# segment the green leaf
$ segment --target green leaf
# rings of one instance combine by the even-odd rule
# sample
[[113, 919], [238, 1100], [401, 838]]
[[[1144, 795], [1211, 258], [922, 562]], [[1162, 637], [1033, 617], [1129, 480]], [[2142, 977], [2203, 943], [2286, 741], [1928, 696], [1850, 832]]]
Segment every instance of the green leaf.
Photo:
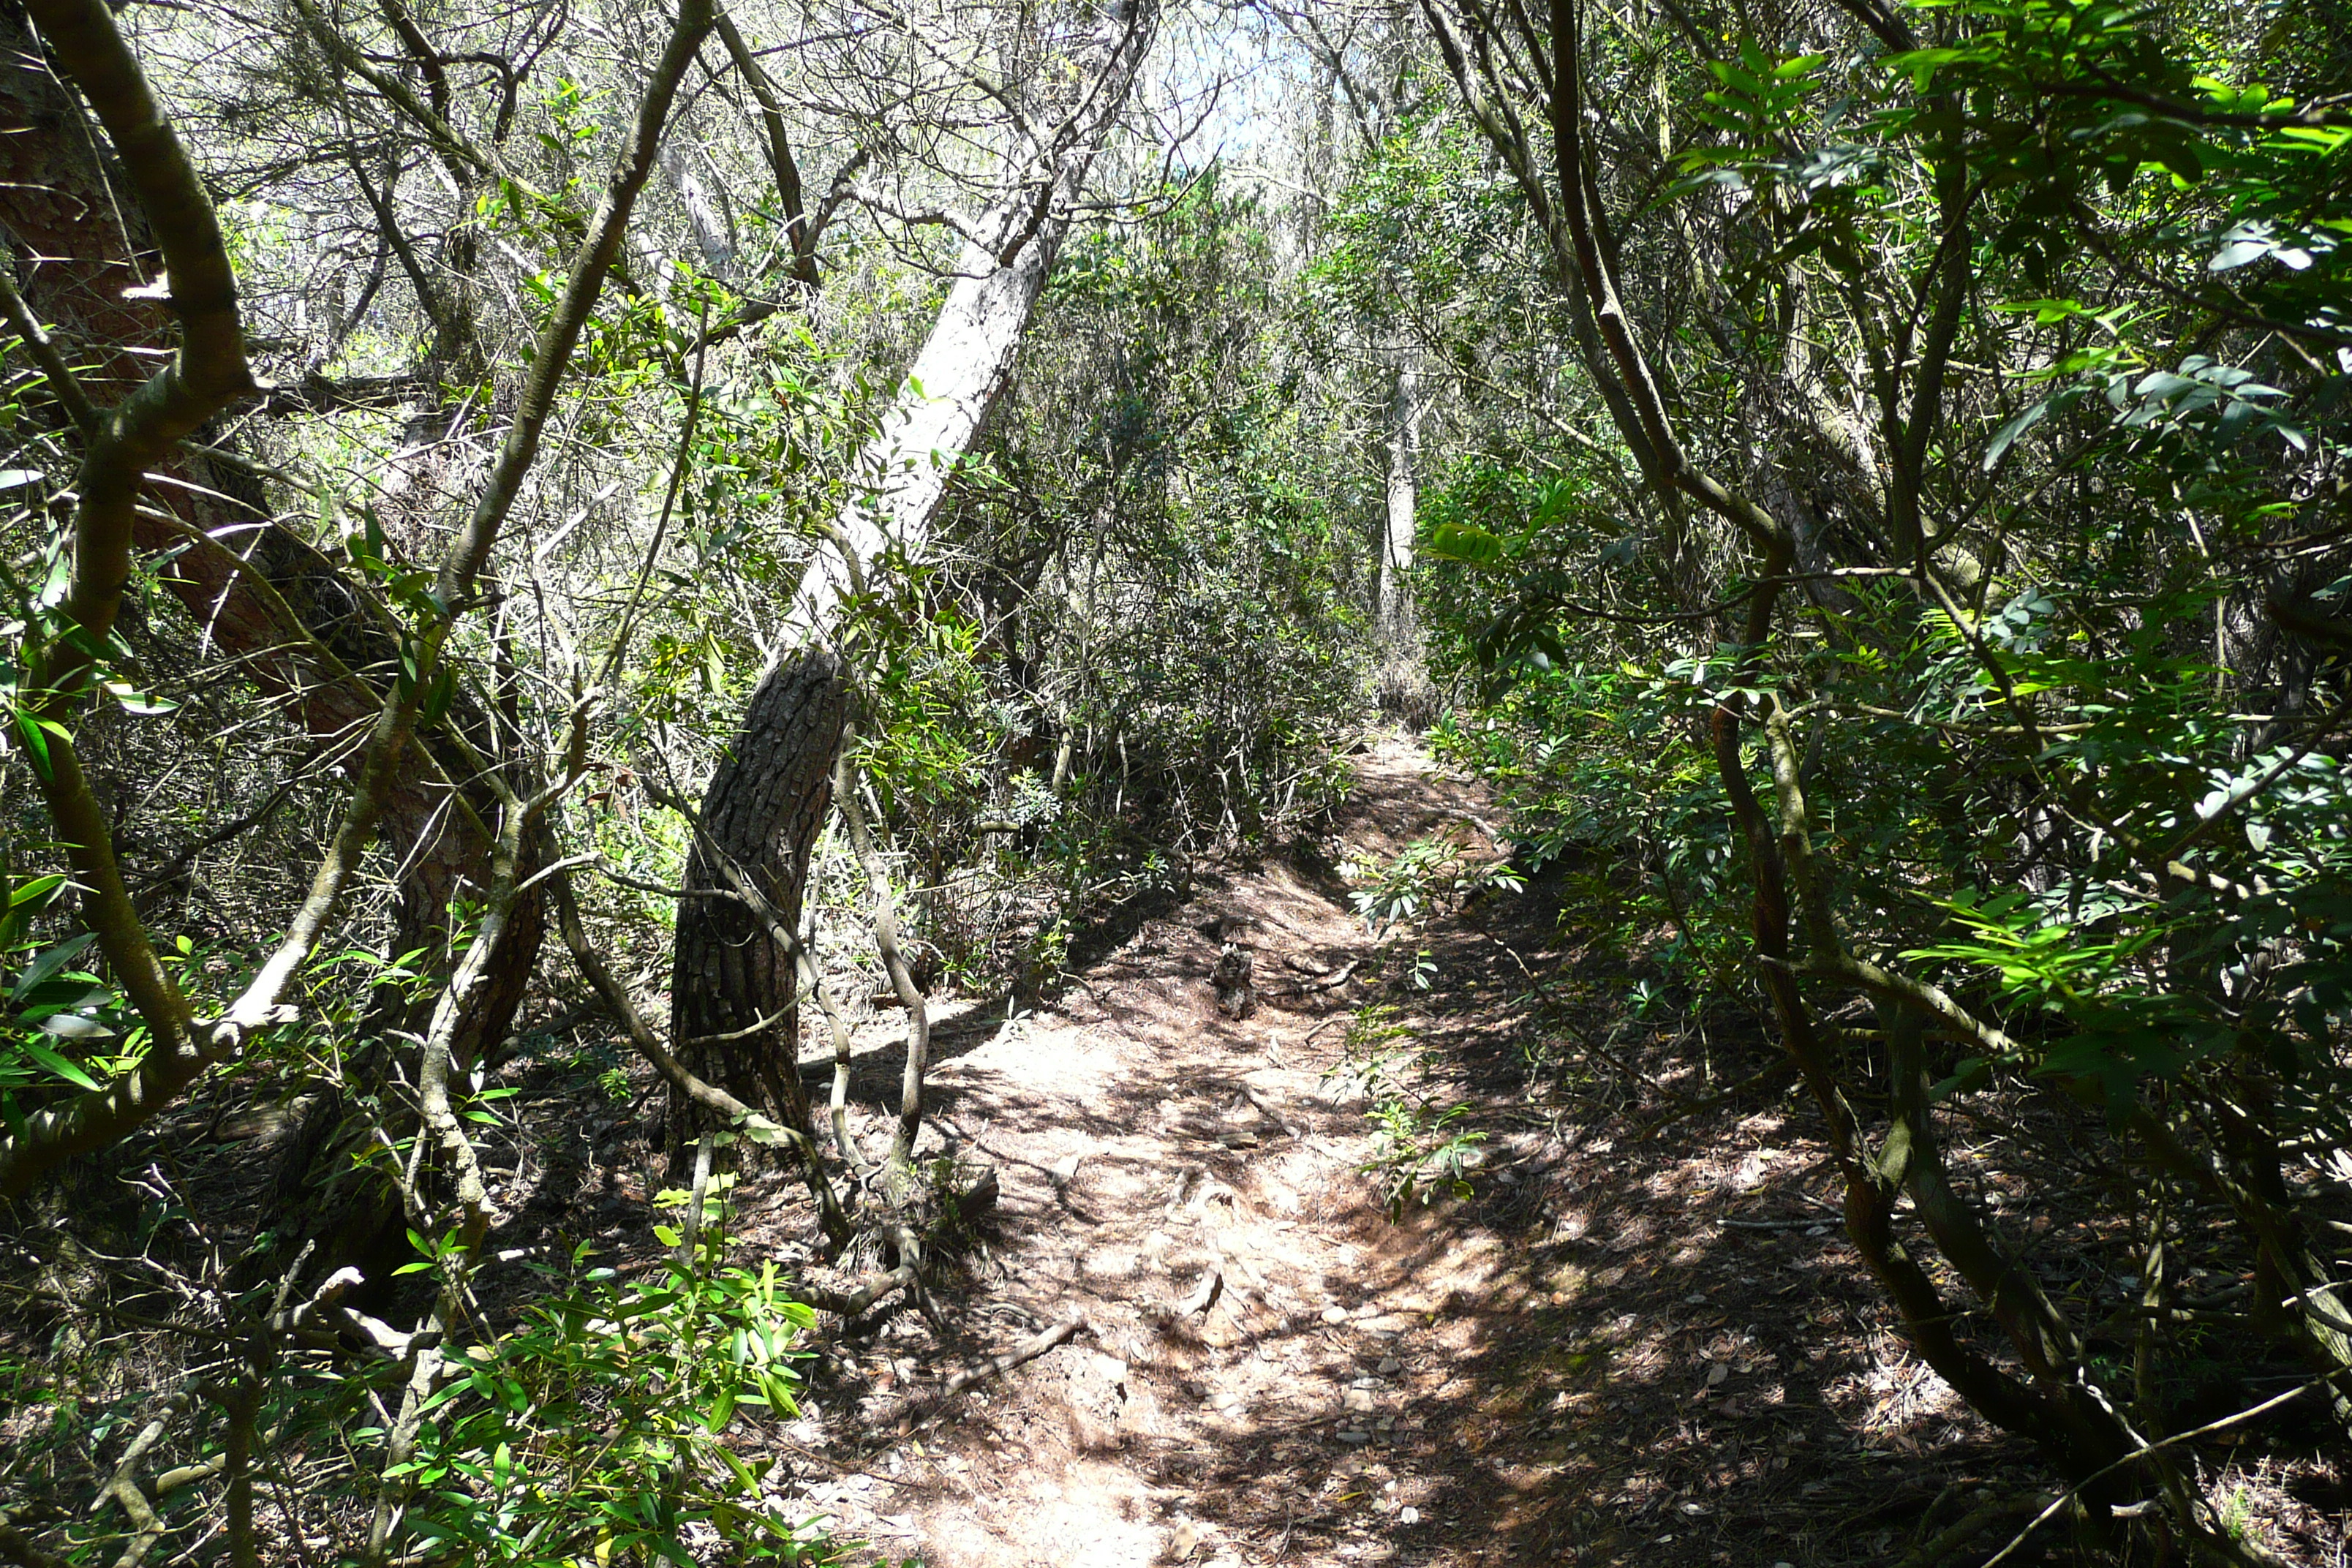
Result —
[[1990, 472], [1996, 468], [2003, 456], [2018, 438], [2041, 423], [2052, 412], [2054, 395], [2041, 399], [2004, 424], [1988, 444], [1981, 460], [1983, 471]]
[[7, 904], [13, 909], [42, 898], [66, 882], [67, 879], [64, 874], [51, 874], [28, 881], [11, 892]]
[[425, 728], [437, 725], [447, 711], [454, 699], [457, 684], [455, 668], [444, 665], [436, 675], [420, 709], [418, 723]]
[[142, 717], [165, 715], [177, 710], [181, 704], [169, 699], [161, 699], [140, 691], [121, 681], [110, 680], [103, 683], [103, 689], [128, 713]]
[[1500, 536], [1475, 524], [1443, 522], [1432, 530], [1424, 546], [1426, 553], [1443, 559], [1475, 565], [1492, 564], [1503, 558], [1505, 544]]
[[69, 1059], [33, 1039], [24, 1038], [17, 1042], [25, 1052], [53, 1073], [87, 1090], [99, 1091], [102, 1086]]
[[730, 1385], [720, 1389], [704, 1417], [704, 1425], [707, 1430], [714, 1435], [722, 1431], [730, 1420], [737, 1404], [736, 1390]]
[[743, 1132], [753, 1143], [763, 1146], [772, 1146], [787, 1142], [790, 1137], [784, 1129], [771, 1120], [753, 1112], [747, 1112], [740, 1123]]
[[1927, 1093], [1930, 1104], [1939, 1104], [1958, 1095], [1972, 1092], [1982, 1088], [1990, 1079], [1991, 1067], [1988, 1058], [1972, 1057], [1960, 1061], [1955, 1073], [1933, 1085]]
[[90, 946], [96, 940], [95, 933], [84, 933], [49, 948], [39, 954], [19, 977], [10, 994], [10, 1002], [20, 1005], [32, 991], [57, 973]]
[[13, 716], [24, 745], [36, 770], [43, 780], [50, 779], [53, 775], [47, 743], [37, 721], [27, 712], [18, 709]]
[[732, 1451], [723, 1446], [717, 1446], [714, 1450], [726, 1465], [737, 1482], [747, 1495], [756, 1498], [761, 1494], [763, 1489], [759, 1479]]

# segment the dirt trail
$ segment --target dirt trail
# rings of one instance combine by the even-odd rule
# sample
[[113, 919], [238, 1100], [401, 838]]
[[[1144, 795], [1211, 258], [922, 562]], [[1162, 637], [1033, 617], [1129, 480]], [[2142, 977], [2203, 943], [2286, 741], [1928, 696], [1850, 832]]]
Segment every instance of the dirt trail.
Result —
[[[816, 1490], [841, 1524], [940, 1568], [1053, 1565], [1123, 1568], [1162, 1562], [1328, 1561], [1377, 1533], [1442, 1540], [1450, 1521], [1410, 1458], [1428, 1431], [1417, 1401], [1450, 1378], [1438, 1330], [1451, 1298], [1485, 1287], [1492, 1244], [1443, 1242], [1389, 1226], [1360, 1166], [1370, 1154], [1361, 1089], [1339, 1075], [1348, 1020], [1366, 992], [1355, 976], [1331, 982], [1372, 946], [1335, 872], [1312, 883], [1290, 864], [1268, 863], [1141, 927], [1082, 973], [1052, 1006], [994, 1028], [935, 1068], [930, 1102], [942, 1125], [997, 1168], [1002, 1192], [992, 1245], [1013, 1323], [1085, 1317], [1086, 1334], [966, 1401], [894, 1488], [858, 1477]], [[1439, 776], [1421, 753], [1392, 740], [1357, 758], [1358, 784], [1338, 833], [1343, 859], [1374, 860], [1484, 805], [1468, 786]], [[1253, 952], [1258, 1008], [1238, 1022], [1221, 1014], [1210, 981], [1222, 928]]]
[[[1505, 934], [1459, 916], [1423, 930], [1436, 983], [1423, 993], [1328, 980], [1373, 947], [1339, 878], [1271, 861], [1150, 921], [1083, 970], [1052, 1006], [1008, 1023], [948, 1018], [931, 1100], [940, 1128], [998, 1169], [1002, 1195], [971, 1321], [1003, 1324], [996, 1346], [1080, 1315], [1080, 1337], [957, 1402], [874, 1469], [810, 1484], [794, 1500], [883, 1551], [941, 1568], [1140, 1568], [1141, 1564], [1800, 1563], [1893, 1560], [1924, 1521], [1957, 1518], [1982, 1485], [2024, 1473], [1874, 1321], [1868, 1291], [1822, 1203], [1817, 1150], [1787, 1126], [1768, 1044], [1720, 1040], [1628, 1060], [1622, 1081], [1532, 1084], [1523, 1026], [1532, 971], [1554, 996], [1599, 959], [1563, 951], [1538, 900], [1496, 916]], [[1375, 995], [1400, 1003], [1433, 1074], [1420, 1087], [1438, 1104], [1471, 1102], [1493, 1163], [1475, 1198], [1390, 1222], [1362, 1166], [1373, 1151], [1363, 1089], [1343, 1068], [1348, 1020]], [[1359, 785], [1338, 827], [1339, 862], [1378, 862], [1452, 821], [1480, 836], [1484, 796], [1394, 740], [1357, 758]], [[887, 1426], [970, 1352], [942, 1355], [908, 1311], [839, 1368], [793, 1435], [814, 1449]], [[1242, 1022], [1220, 1015], [1209, 980], [1223, 929], [1253, 947], [1260, 1007]], [[1636, 1143], [1623, 1112], [1685, 1077], [1705, 1111]], [[1693, 1058], [1761, 1084], [1752, 1095], [1704, 1096]]]

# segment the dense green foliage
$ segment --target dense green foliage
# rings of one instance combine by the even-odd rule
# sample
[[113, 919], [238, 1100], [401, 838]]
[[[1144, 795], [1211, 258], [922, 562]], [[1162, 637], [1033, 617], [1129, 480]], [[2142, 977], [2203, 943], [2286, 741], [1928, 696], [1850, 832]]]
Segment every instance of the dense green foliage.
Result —
[[[1601, 854], [1633, 879], [1612, 910], [1628, 942], [1669, 929], [1645, 953], [1692, 1008], [1745, 993], [1783, 1037], [1830, 1122], [1855, 1236], [1930, 1362], [1987, 1415], [2041, 1443], [2079, 1481], [2116, 1475], [2133, 1431], [2168, 1435], [2190, 1365], [2284, 1355], [2344, 1411], [2347, 1343], [2325, 1211], [2345, 1182], [2352, 886], [2342, 747], [2347, 250], [2352, 233], [2352, 125], [2326, 94], [2346, 41], [2308, 14], [2190, 18], [2066, 0], [1728, 23], [1724, 39], [1631, 36], [1595, 22], [1580, 42], [1593, 85], [1655, 65], [1659, 123], [1648, 155], [1612, 160], [1583, 195], [1520, 178], [1561, 230], [1613, 225], [1598, 251], [1538, 242], [1522, 262], [1601, 321], [1594, 385], [1619, 381], [1615, 482], [1538, 444], [1462, 453], [1423, 516], [1460, 706], [1438, 740], [1507, 790], [1533, 862]], [[2039, 1190], [2037, 1205], [2094, 1205], [2115, 1250], [2102, 1262], [2036, 1253], [1983, 1205], [2002, 1170], [1950, 1144], [1998, 1126], [2025, 1095], [2078, 1121], [2083, 1184]], [[1490, 111], [1483, 130], [1506, 161], [1547, 153]], [[2184, 1503], [2190, 1537], [2227, 1555], [2229, 1533]], [[2209, 1281], [2244, 1271], [2252, 1289], [2217, 1314]], [[1900, 1195], [1926, 1226], [1916, 1242], [1885, 1228]], [[1640, 342], [1608, 337], [1620, 293]], [[2139, 1284], [2118, 1310], [2097, 1271]], [[2196, 1328], [2173, 1305], [2205, 1279]]]

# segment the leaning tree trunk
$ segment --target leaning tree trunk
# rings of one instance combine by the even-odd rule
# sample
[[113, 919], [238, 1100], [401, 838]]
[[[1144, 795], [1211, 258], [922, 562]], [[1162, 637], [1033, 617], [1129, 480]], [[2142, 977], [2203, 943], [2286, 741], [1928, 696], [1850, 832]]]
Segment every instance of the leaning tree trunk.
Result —
[[[948, 496], [952, 463], [969, 448], [1008, 382], [1021, 338], [1068, 224], [1068, 204], [1076, 192], [1066, 171], [1055, 203], [1013, 259], [1000, 266], [971, 254], [904, 388], [859, 461], [867, 490], [845, 506], [836, 526], [838, 553], [807, 572], [793, 616], [812, 637], [807, 651], [778, 658], [754, 690], [742, 728], [708, 786], [701, 811], [706, 838], [753, 874], [779, 913], [796, 930], [810, 850], [828, 804], [844, 724], [846, 689], [841, 668], [814, 637], [831, 628], [843, 600], [862, 585], [864, 567], [888, 550], [919, 547]], [[726, 886], [722, 873], [697, 847], [679, 908], [672, 988], [672, 1034], [688, 1066], [805, 1137], [813, 1133], [809, 1102], [797, 1070], [796, 979], [792, 960], [737, 900], [693, 895]], [[666, 1138], [674, 1161], [707, 1121], [706, 1111], [673, 1093]], [[690, 1042], [748, 1031], [745, 1037], [696, 1047]]]
[[[294, 532], [276, 526], [257, 479], [234, 464], [183, 448], [168, 476], [184, 482], [150, 486], [134, 521], [134, 545], [144, 555], [173, 555], [160, 580], [221, 648], [310, 736], [328, 741], [366, 733], [398, 662], [397, 633], [373, 595]], [[45, 54], [19, 4], [0, 0], [0, 242], [33, 312], [64, 331], [83, 386], [106, 406], [144, 382], [153, 363], [143, 353], [171, 340], [170, 310], [151, 288], [158, 259], [138, 204], [118, 202], [79, 106], [51, 71], [32, 68]], [[487, 880], [494, 796], [488, 788], [451, 789], [473, 766], [445, 737], [423, 735], [415, 766], [393, 782], [380, 821], [386, 846], [403, 868], [401, 930], [410, 943], [446, 952], [448, 905], [460, 893], [478, 897]], [[519, 903], [498, 967], [473, 994], [457, 1047], [467, 1056], [502, 1038], [521, 1003], [545, 924], [536, 891]], [[481, 756], [504, 755], [493, 720], [461, 691], [450, 716]]]
[[[277, 526], [257, 478], [237, 463], [183, 447], [162, 472], [179, 482], [148, 486], [133, 524], [134, 548], [167, 561], [158, 578], [219, 648], [303, 731], [326, 745], [367, 734], [398, 667], [398, 631], [374, 595], [295, 532]], [[141, 206], [115, 201], [98, 141], [56, 73], [35, 68], [44, 51], [19, 4], [0, 2], [0, 247], [32, 312], [61, 330], [83, 386], [102, 406], [115, 404], [149, 375], [147, 351], [170, 342], [175, 330], [166, 304], [149, 288], [159, 262]], [[386, 791], [378, 822], [383, 846], [401, 868], [396, 952], [425, 948], [428, 972], [452, 963], [448, 911], [455, 898], [479, 898], [487, 883], [497, 802], [445, 732], [422, 733]], [[319, 1096], [279, 1157], [276, 1188], [303, 1216], [280, 1237], [289, 1252], [315, 1241], [312, 1267], [320, 1273], [351, 1262], [383, 1277], [406, 1256], [404, 1216], [390, 1183], [354, 1176], [353, 1151], [370, 1141], [375, 1117], [333, 1093]], [[453, 1050], [469, 1061], [504, 1038], [527, 993], [546, 919], [536, 889], [518, 902], [494, 966], [469, 995]], [[447, 718], [481, 757], [507, 756], [496, 720], [461, 689]], [[372, 1088], [394, 1078], [389, 1041], [419, 1019], [385, 1015], [373, 1030], [374, 1060], [352, 1059], [353, 1079]], [[509, 784], [527, 795], [528, 782], [510, 773]]]
[[825, 630], [859, 566], [893, 548], [910, 553], [921, 549], [947, 499], [955, 467], [971, 450], [1009, 382], [1021, 342], [1058, 257], [1097, 153], [1120, 115], [1157, 22], [1157, 0], [1119, 0], [1106, 8], [1082, 68], [1070, 78], [1071, 111], [1051, 138], [1034, 141], [1025, 132], [1005, 159], [1013, 192], [971, 231], [987, 241], [964, 245], [952, 285], [929, 337], [876, 433], [860, 455], [853, 496], [836, 521], [840, 555], [822, 554], [801, 584], [794, 615], [810, 631]]
[[[981, 223], [990, 245], [969, 245], [931, 333], [859, 462], [859, 488], [836, 521], [836, 544], [804, 574], [793, 614], [811, 649], [772, 664], [753, 694], [743, 729], [709, 785], [701, 813], [706, 837], [756, 875], [778, 910], [796, 924], [810, 847], [826, 805], [845, 711], [845, 671], [818, 647], [867, 565], [888, 550], [919, 551], [948, 497], [954, 465], [970, 450], [1008, 383], [1023, 334], [1052, 269], [1097, 150], [1122, 110], [1157, 18], [1157, 0], [1122, 0], [1109, 7], [1072, 85], [1071, 112], [1047, 142], [1024, 141], [1008, 155], [1016, 191]], [[794, 977], [789, 958], [733, 900], [693, 896], [720, 884], [698, 848], [679, 912], [673, 983], [673, 1034], [690, 1067], [805, 1135], [812, 1124], [794, 1060], [797, 1046]], [[698, 1113], [673, 1099], [668, 1140], [676, 1151]], [[698, 1047], [689, 1042], [747, 1030], [750, 1036]]]
[[[968, 449], [1008, 381], [1018, 345], [1068, 221], [1066, 198], [1056, 205], [1011, 262], [960, 278], [899, 398], [860, 458], [871, 489], [845, 508], [837, 528], [840, 554], [808, 572], [794, 615], [811, 634], [829, 629], [843, 599], [861, 583], [864, 565], [889, 548], [919, 546], [948, 495], [950, 462]], [[709, 784], [701, 811], [705, 837], [752, 874], [778, 913], [796, 931], [811, 847], [828, 805], [845, 712], [846, 686], [840, 665], [813, 639], [806, 652], [781, 657], [756, 687], [741, 730]], [[679, 908], [672, 986], [672, 1036], [688, 1067], [807, 1138], [814, 1121], [797, 1068], [797, 982], [791, 958], [736, 900], [694, 896], [726, 885], [723, 874], [697, 847]], [[673, 1093], [666, 1139], [674, 1160], [707, 1123], [707, 1112]]]
[[[796, 934], [812, 847], [830, 801], [834, 762], [846, 716], [845, 688], [834, 656], [820, 648], [782, 660], [763, 679], [707, 793], [697, 847], [689, 858], [677, 925], [671, 1026], [677, 1054], [690, 1069], [811, 1141], [814, 1135], [808, 1097], [797, 1068], [799, 982], [793, 955], [772, 931], [772, 924]], [[707, 1111], [673, 1093], [667, 1124], [673, 1154], [705, 1129]], [[764, 919], [731, 891], [732, 871], [747, 876], [770, 906]]]

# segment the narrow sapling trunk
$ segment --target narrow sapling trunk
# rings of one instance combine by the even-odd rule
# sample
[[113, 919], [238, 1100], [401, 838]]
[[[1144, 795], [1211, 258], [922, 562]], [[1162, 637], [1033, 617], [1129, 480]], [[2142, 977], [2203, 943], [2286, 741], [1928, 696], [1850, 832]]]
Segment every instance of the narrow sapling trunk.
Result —
[[1375, 620], [1381, 661], [1379, 695], [1382, 709], [1391, 716], [1417, 727], [1434, 718], [1435, 694], [1425, 668], [1425, 648], [1412, 585], [1417, 521], [1416, 463], [1424, 403], [1412, 349], [1402, 349], [1385, 420], [1386, 485]]
[[854, 752], [847, 746], [854, 735], [845, 736], [836, 787], [844, 826], [853, 850], [867, 878], [872, 902], [872, 929], [876, 945], [895, 995], [908, 1014], [907, 1051], [903, 1070], [898, 1125], [890, 1145], [889, 1164], [895, 1180], [904, 1183], [922, 1119], [924, 1081], [928, 1068], [929, 1025], [927, 1004], [899, 946], [896, 900], [883, 860], [867, 826], [857, 793], [859, 784]]

